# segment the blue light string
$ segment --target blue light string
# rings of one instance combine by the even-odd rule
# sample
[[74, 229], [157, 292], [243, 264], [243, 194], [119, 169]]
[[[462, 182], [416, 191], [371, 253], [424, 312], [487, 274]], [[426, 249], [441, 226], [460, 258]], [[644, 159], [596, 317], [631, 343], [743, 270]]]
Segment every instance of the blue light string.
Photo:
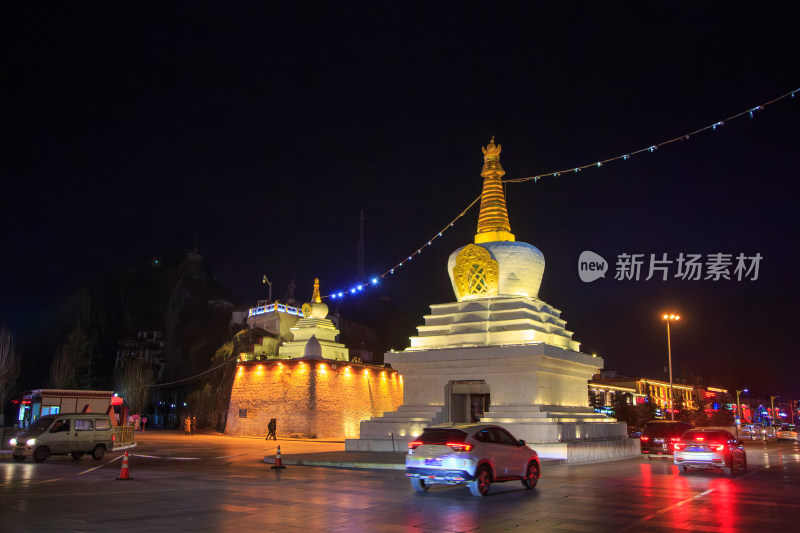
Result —
[[431, 246], [436, 239], [441, 238], [446, 231], [454, 226], [457, 221], [461, 218], [480, 200], [481, 196], [479, 195], [448, 224], [432, 237], [424, 244], [402, 261], [378, 276], [372, 277], [369, 281], [365, 281], [357, 284], [348, 290], [336, 291], [320, 298], [330, 298], [334, 300], [341, 299], [348, 295], [354, 295], [371, 286], [377, 285], [381, 279], [394, 274], [396, 270], [404, 266], [414, 258], [414, 256], [421, 254], [424, 248]]
[[[761, 111], [767, 106], [778, 102], [786, 98], [795, 98], [795, 93], [800, 92], [800, 87], [780, 96], [731, 116], [725, 119], [668, 140], [637, 150], [584, 165], [527, 177], [503, 180], [504, 183], [519, 183], [529, 181], [538, 182], [539, 179], [546, 177], [558, 177], [564, 173], [576, 173], [587, 168], [599, 168], [610, 162], [619, 160], [628, 161], [632, 156], [644, 153], [653, 153], [662, 147], [678, 141], [688, 140], [693, 136], [708, 130], [715, 131], [726, 123], [746, 115], [753, 119], [755, 111]], [[348, 295], [355, 295], [367, 288], [378, 284], [381, 279], [394, 274], [396, 270], [402, 267], [417, 255], [421, 254], [424, 248], [432, 245], [433, 241], [439, 238], [473, 207], [482, 197], [478, 196], [457, 216], [439, 232], [405, 259], [379, 276], [374, 277], [369, 280], [357, 284], [350, 289], [331, 293], [321, 298], [341, 299]]]

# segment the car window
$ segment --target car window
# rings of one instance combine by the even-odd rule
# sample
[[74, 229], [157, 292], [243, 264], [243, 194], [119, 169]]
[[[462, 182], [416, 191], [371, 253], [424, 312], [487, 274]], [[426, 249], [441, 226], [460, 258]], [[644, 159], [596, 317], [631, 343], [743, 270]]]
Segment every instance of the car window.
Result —
[[95, 422], [95, 429], [99, 431], [103, 430], [107, 430], [111, 428], [110, 420], [106, 419], [96, 419]]
[[517, 445], [517, 441], [503, 428], [496, 427], [492, 429], [495, 435], [495, 441], [500, 444], [509, 445]]
[[34, 432], [38, 432], [40, 433], [46, 430], [53, 422], [53, 418], [39, 418], [30, 425], [27, 431]]
[[79, 419], [75, 421], [75, 431], [92, 431], [92, 420], [88, 419]]
[[70, 431], [70, 419], [58, 419], [53, 426], [50, 431], [52, 433], [62, 432], [66, 432]]
[[488, 427], [476, 433], [473, 438], [480, 442], [486, 443], [490, 443], [494, 441], [494, 438]]
[[661, 437], [680, 436], [687, 430], [692, 428], [685, 428], [683, 424], [677, 423], [647, 423], [642, 433], [655, 437]]
[[444, 444], [450, 442], [463, 442], [467, 435], [465, 432], [454, 429], [426, 428], [417, 440], [425, 444]]

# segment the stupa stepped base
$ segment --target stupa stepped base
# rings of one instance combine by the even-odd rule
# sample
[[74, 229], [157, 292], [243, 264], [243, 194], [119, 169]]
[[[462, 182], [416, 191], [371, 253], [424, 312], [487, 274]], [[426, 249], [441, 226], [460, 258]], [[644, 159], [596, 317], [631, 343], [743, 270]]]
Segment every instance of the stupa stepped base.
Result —
[[[480, 421], [487, 423], [496, 423], [505, 427], [516, 437], [524, 440], [544, 458], [564, 459], [569, 463], [605, 460], [637, 456], [641, 453], [637, 439], [627, 439], [627, 426], [585, 407], [527, 405], [507, 406], [494, 406]], [[425, 427], [445, 422], [442, 406], [416, 405], [403, 405], [397, 411], [384, 413], [383, 417], [375, 417], [361, 423], [360, 439], [346, 439], [345, 451], [377, 451], [382, 452], [403, 451], [407, 449], [407, 444], [420, 434]]]
[[576, 406], [554, 406], [532, 405], [514, 405], [510, 406], [492, 406], [491, 410], [486, 412], [481, 421], [503, 424], [512, 423], [616, 423], [616, 420], [609, 418], [602, 414], [596, 412], [591, 408]]
[[537, 447], [542, 444], [564, 443], [591, 440], [627, 438], [627, 425], [595, 412], [592, 408], [575, 406], [513, 405], [509, 406], [494, 406], [481, 418], [481, 422], [496, 423], [505, 427], [515, 436]]
[[377, 451], [386, 452], [407, 450], [407, 444], [423, 432], [421, 431], [426, 427], [444, 422], [443, 406], [427, 405], [401, 405], [397, 411], [387, 412], [380, 417], [374, 417], [369, 420], [360, 422], [360, 439], [345, 439], [345, 451]]
[[536, 450], [540, 458], [555, 459], [562, 459], [569, 463], [581, 463], [614, 460], [641, 456], [639, 439], [633, 439], [625, 437], [619, 438], [610, 438], [599, 440], [587, 440], [544, 444], [530, 443], [530, 447]]

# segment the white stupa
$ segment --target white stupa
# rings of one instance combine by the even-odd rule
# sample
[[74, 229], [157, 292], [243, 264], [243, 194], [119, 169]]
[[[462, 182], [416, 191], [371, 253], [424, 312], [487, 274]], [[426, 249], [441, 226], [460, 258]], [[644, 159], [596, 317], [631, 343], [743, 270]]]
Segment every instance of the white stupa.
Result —
[[501, 146], [495, 145], [493, 139], [483, 151], [485, 160], [482, 174], [484, 181], [477, 232], [474, 243], [457, 249], [450, 255], [447, 267], [457, 302], [432, 305], [432, 315], [425, 316], [425, 325], [418, 328], [419, 336], [411, 338], [411, 351], [441, 348], [529, 344], [542, 343], [575, 351], [579, 351], [579, 343], [572, 340], [572, 332], [566, 330], [566, 322], [560, 318], [560, 311], [537, 299], [545, 267], [544, 254], [533, 245], [517, 241], [511, 231], [501, 179], [505, 173], [499, 161]]
[[346, 450], [390, 451], [395, 444], [389, 438], [406, 443], [422, 432], [430, 424], [479, 421], [501, 423], [516, 436], [530, 442], [543, 457], [561, 457], [573, 462], [639, 454], [627, 436], [626, 425], [594, 412], [588, 405], [588, 380], [603, 367], [603, 359], [582, 353], [558, 310], [538, 298], [545, 265], [544, 255], [536, 247], [516, 240], [510, 228], [502, 182], [501, 147], [492, 141], [483, 149], [483, 188], [475, 243], [459, 248], [450, 255], [447, 267], [457, 301], [434, 305], [406, 351], [386, 353], [385, 359], [404, 379], [403, 404], [398, 410], [361, 423], [360, 439], [346, 440]]
[[328, 306], [321, 301], [319, 289], [319, 279], [315, 279], [311, 302], [303, 304], [301, 310], [303, 315], [290, 330], [293, 339], [280, 347], [278, 357], [282, 359], [288, 359], [301, 357], [326, 359], [344, 361], [349, 361], [349, 352], [345, 345], [335, 341], [339, 333], [332, 321], [328, 319]]

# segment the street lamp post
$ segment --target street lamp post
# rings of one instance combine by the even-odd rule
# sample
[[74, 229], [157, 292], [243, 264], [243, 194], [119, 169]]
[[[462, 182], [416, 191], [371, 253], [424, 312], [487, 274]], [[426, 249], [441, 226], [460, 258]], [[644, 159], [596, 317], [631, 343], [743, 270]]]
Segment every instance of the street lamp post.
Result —
[[740, 394], [744, 392], [748, 392], [749, 389], [744, 389], [742, 390], [736, 390], [736, 395], [737, 399], [736, 410], [735, 430], [737, 441], [738, 439], [738, 428], [741, 422], [740, 403]]
[[669, 406], [670, 408], [671, 420], [675, 420], [674, 413], [674, 397], [673, 380], [671, 356], [670, 326], [670, 322], [679, 320], [680, 316], [673, 314], [664, 314], [662, 319], [666, 321], [667, 327], [668, 353], [669, 374], [670, 390]]
[[267, 284], [269, 288], [269, 291], [268, 302], [272, 303], [272, 284], [268, 279], [266, 275], [264, 273], [262, 280], [262, 284]]

